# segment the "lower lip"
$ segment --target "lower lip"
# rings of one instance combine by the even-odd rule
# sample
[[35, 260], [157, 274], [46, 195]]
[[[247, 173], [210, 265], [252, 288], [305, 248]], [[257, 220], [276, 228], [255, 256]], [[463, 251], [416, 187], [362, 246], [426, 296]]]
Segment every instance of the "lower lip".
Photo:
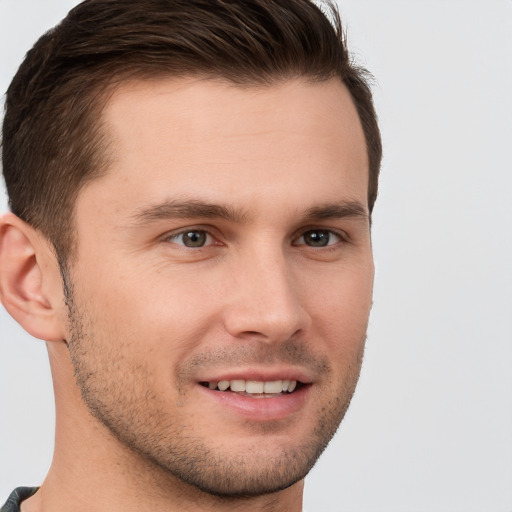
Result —
[[271, 398], [247, 396], [228, 391], [216, 391], [200, 385], [201, 391], [205, 393], [210, 399], [214, 400], [223, 407], [230, 409], [237, 414], [252, 420], [264, 422], [282, 420], [299, 411], [304, 407], [311, 385], [305, 385], [291, 393]]

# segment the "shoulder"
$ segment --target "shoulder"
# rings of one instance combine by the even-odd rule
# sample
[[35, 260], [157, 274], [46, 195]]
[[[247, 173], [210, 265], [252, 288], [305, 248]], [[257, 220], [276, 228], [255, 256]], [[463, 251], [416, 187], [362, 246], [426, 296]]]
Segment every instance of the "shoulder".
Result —
[[4, 505], [0, 508], [0, 512], [19, 512], [21, 502], [26, 499], [33, 495], [39, 489], [36, 487], [18, 487], [12, 492]]

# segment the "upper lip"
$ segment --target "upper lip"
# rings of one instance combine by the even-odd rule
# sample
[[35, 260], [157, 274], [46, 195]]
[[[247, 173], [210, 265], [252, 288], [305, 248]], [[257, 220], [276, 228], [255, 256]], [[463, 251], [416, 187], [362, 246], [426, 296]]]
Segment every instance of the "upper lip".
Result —
[[313, 382], [312, 376], [306, 371], [302, 369], [289, 368], [273, 369], [241, 369], [225, 370], [203, 376], [199, 380], [199, 382], [214, 382], [238, 380], [244, 380], [268, 382], [283, 380], [298, 381], [305, 384], [309, 384]]

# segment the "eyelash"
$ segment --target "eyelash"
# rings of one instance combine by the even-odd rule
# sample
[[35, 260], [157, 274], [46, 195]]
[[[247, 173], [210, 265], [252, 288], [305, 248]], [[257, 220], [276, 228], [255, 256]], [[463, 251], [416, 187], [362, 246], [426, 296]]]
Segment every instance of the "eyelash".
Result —
[[[336, 230], [325, 228], [308, 228], [297, 238], [295, 238], [292, 245], [297, 246], [305, 246], [322, 249], [332, 249], [339, 244], [343, 244], [348, 242], [346, 233]], [[206, 229], [194, 228], [190, 228], [185, 230], [165, 236], [164, 241], [169, 243], [173, 243], [183, 248], [200, 250], [215, 245], [221, 245], [221, 243], [215, 244], [215, 237]], [[177, 240], [185, 235], [194, 233], [203, 235], [205, 238], [205, 242], [201, 245], [195, 246], [177, 242]], [[320, 233], [328, 235], [327, 245], [320, 245], [316, 246], [306, 244], [305, 237], [309, 234], [313, 234], [314, 233]], [[337, 238], [337, 241], [330, 243], [333, 236]]]
[[[305, 237], [310, 234], [317, 233], [328, 234], [328, 240], [326, 245], [320, 245], [318, 246], [310, 245], [307, 247], [320, 248], [332, 248], [338, 244], [347, 242], [346, 236], [341, 232], [330, 229], [324, 228], [311, 228], [313, 229], [308, 229], [302, 233], [302, 234], [297, 240], [303, 239], [304, 241], [303, 243], [299, 243], [295, 242], [294, 245], [307, 245], [305, 241]], [[336, 237], [337, 241], [333, 243], [330, 243], [332, 236]]]
[[173, 243], [180, 246], [185, 248], [196, 249], [201, 249], [215, 244], [210, 243], [206, 245], [205, 244], [197, 246], [188, 246], [183, 243], [178, 243], [176, 240], [185, 235], [194, 233], [196, 234], [200, 233], [205, 235], [207, 241], [209, 239], [211, 241], [216, 239], [213, 236], [208, 230], [202, 229], [186, 229], [186, 230], [176, 233], [168, 235], [163, 240], [167, 242]]

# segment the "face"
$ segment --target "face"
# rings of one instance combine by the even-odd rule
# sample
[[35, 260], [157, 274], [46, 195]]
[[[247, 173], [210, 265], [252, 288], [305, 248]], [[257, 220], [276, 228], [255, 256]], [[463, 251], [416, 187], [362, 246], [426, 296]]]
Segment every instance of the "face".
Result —
[[241, 88], [212, 80], [181, 80], [132, 82], [119, 88], [104, 111], [104, 127], [112, 141], [112, 163], [106, 175], [89, 183], [80, 193], [76, 205], [77, 254], [68, 277], [71, 290], [69, 348], [78, 385], [88, 408], [130, 454], [177, 479], [216, 495], [258, 495], [283, 489], [303, 478], [333, 435], [349, 404], [359, 373], [371, 300], [373, 272], [367, 199], [368, 165], [363, 132], [347, 90], [337, 79], [318, 84], [293, 81], [265, 87]]

